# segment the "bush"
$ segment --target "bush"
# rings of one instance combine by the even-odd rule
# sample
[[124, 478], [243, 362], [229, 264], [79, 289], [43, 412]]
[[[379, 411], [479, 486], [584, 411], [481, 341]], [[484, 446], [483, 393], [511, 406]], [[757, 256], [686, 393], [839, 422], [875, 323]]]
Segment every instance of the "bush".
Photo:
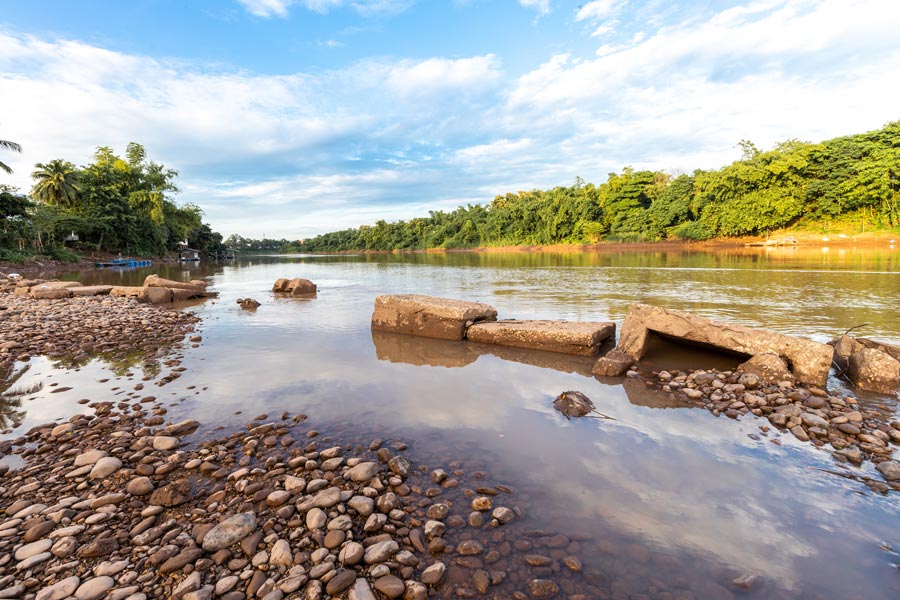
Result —
[[674, 234], [679, 238], [683, 240], [694, 241], [701, 241], [710, 239], [714, 237], [715, 233], [705, 225], [696, 221], [688, 221], [675, 229]]
[[53, 259], [58, 261], [74, 263], [80, 261], [80, 256], [77, 254], [63, 247], [57, 246], [46, 248], [46, 255]]
[[4, 248], [0, 248], [0, 261], [5, 261], [17, 263], [23, 263], [33, 257], [30, 254], [12, 249]]

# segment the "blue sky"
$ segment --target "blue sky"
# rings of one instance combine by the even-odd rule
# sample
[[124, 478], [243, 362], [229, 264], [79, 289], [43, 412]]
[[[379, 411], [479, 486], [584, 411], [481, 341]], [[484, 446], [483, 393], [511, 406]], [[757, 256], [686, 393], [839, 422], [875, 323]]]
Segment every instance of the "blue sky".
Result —
[[571, 184], [577, 175], [595, 183], [626, 166], [681, 172], [721, 166], [739, 157], [737, 142], [748, 138], [763, 148], [792, 137], [812, 141], [873, 129], [900, 118], [897, 96], [900, 86], [900, 3], [893, 0], [759, 0], [747, 2], [676, 2], [656, 0], [259, 0], [88, 2], [33, 0], [7, 3], [0, 16], [0, 138], [21, 142], [26, 152], [2, 156], [17, 172], [0, 180], [27, 189], [32, 165], [59, 157], [84, 165], [98, 145], [110, 145], [121, 151], [131, 140], [145, 144], [151, 157], [179, 170], [180, 201], [200, 204], [213, 227], [225, 234], [295, 238], [385, 219], [408, 218], [513, 191]]

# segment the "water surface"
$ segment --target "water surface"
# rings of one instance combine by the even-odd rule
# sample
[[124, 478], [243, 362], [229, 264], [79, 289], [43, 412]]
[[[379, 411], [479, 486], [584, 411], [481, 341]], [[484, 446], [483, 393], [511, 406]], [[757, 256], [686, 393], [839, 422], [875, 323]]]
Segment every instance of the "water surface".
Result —
[[[760, 428], [767, 422], [749, 415], [737, 422], [671, 401], [637, 381], [597, 380], [590, 375], [591, 359], [370, 332], [369, 319], [376, 294], [422, 293], [491, 303], [503, 317], [622, 321], [630, 302], [641, 301], [826, 341], [855, 325], [869, 323], [860, 334], [900, 344], [900, 253], [891, 249], [788, 249], [680, 252], [533, 254], [472, 253], [395, 255], [254, 257], [230, 263], [119, 272], [97, 271], [76, 276], [84, 283], [139, 284], [151, 271], [173, 279], [208, 278], [220, 298], [189, 308], [203, 317], [201, 345], [184, 351], [183, 377], [157, 390], [157, 397], [171, 399], [171, 418], [194, 417], [209, 425], [239, 426], [257, 414], [306, 413], [315, 427], [364, 443], [376, 437], [404, 439], [413, 458], [434, 469], [455, 460], [487, 472], [492, 481], [513, 486], [529, 527], [583, 536], [580, 553], [591, 576], [621, 596], [663, 597], [660, 581], [670, 590], [690, 589], [695, 597], [729, 597], [733, 577], [754, 572], [764, 579], [747, 597], [848, 598], [895, 598], [900, 596], [900, 558], [887, 548], [900, 545], [900, 503], [896, 494], [881, 496], [847, 475], [880, 478], [869, 463], [858, 469], [833, 462], [828, 452]], [[17, 386], [41, 382], [74, 387], [50, 396], [45, 389], [20, 400], [26, 422], [15, 432], [76, 411], [79, 398], [115, 399], [114, 383], [128, 389], [144, 375], [139, 365], [91, 363], [79, 368], [36, 358]], [[608, 419], [567, 420], [552, 409], [552, 399], [566, 389], [586, 393]], [[269, 291], [275, 278], [300, 276], [314, 280], [321, 290], [314, 300], [275, 298]], [[677, 362], [724, 367], [731, 365], [680, 351], [656, 355], [661, 365]], [[249, 296], [263, 303], [256, 312], [241, 311], [234, 300]]]

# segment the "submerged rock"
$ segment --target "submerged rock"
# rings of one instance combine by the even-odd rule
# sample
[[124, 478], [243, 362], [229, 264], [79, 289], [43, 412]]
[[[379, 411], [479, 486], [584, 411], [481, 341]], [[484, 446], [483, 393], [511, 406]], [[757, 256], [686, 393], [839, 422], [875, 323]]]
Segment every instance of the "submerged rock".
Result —
[[556, 398], [553, 403], [554, 408], [561, 413], [568, 419], [572, 417], [582, 417], [586, 416], [595, 410], [595, 406], [591, 400], [581, 392], [575, 391], [566, 391]]

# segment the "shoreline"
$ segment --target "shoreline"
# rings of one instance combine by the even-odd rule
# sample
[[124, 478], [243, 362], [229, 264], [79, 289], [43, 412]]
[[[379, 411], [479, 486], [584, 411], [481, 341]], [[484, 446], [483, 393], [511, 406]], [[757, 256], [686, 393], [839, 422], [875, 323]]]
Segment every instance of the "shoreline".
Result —
[[445, 248], [341, 251], [335, 252], [315, 252], [295, 254], [333, 255], [374, 254], [442, 254], [469, 253], [530, 253], [611, 252], [662, 251], [710, 251], [744, 249], [788, 249], [792, 248], [859, 247], [868, 248], [887, 247], [892, 244], [900, 244], [900, 234], [882, 233], [840, 237], [835, 235], [800, 233], [769, 236], [769, 241], [784, 238], [796, 238], [797, 244], [771, 244], [765, 247], [766, 237], [719, 238], [703, 241], [667, 240], [656, 242], [600, 242], [589, 244], [572, 243], [566, 244], [487, 246], [468, 248]]

